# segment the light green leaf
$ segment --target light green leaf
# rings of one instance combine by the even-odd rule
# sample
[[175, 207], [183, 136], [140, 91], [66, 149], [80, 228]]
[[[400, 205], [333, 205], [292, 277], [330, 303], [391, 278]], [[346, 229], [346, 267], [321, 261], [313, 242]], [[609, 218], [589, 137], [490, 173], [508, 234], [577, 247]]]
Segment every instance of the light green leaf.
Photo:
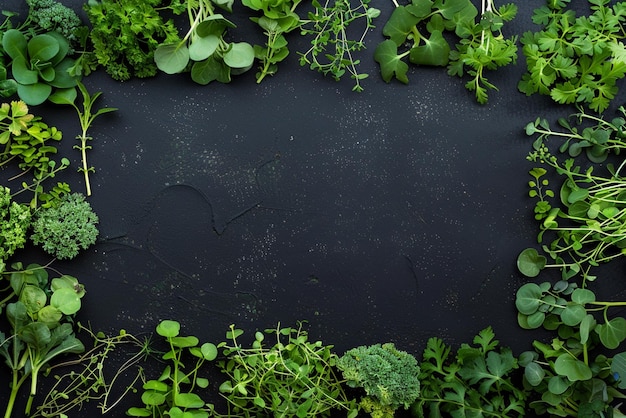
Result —
[[224, 55], [223, 58], [225, 64], [232, 68], [247, 68], [251, 67], [254, 61], [255, 56], [253, 47], [249, 44], [245, 42], [232, 43], [229, 49]]
[[527, 248], [520, 253], [517, 260], [517, 266], [520, 272], [526, 276], [532, 278], [538, 276], [542, 269], [545, 267], [547, 260], [545, 256], [539, 254], [536, 249], [532, 248]]
[[202, 37], [193, 37], [188, 48], [189, 58], [194, 61], [201, 61], [206, 59], [210, 57], [216, 50], [220, 43], [220, 38], [217, 36], [209, 34], [209, 35]]
[[162, 44], [157, 47], [154, 53], [154, 59], [158, 69], [168, 74], [173, 74], [182, 72], [186, 67], [190, 58], [189, 48], [183, 43], [177, 43], [175, 44]]

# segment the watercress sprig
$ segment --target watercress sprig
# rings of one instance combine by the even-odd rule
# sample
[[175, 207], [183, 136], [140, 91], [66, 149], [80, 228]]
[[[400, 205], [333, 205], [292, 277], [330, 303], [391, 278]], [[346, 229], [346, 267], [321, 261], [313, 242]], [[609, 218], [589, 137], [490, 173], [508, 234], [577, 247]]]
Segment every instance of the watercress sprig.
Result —
[[[221, 414], [213, 409], [213, 416], [220, 417], [245, 416], [250, 417], [274, 415], [274, 416], [321, 417], [329, 416], [332, 410], [342, 410], [350, 418], [354, 418], [358, 413], [356, 402], [348, 398], [342, 386], [342, 381], [335, 374], [334, 366], [337, 356], [331, 352], [332, 346], [325, 345], [320, 341], [309, 341], [308, 336], [301, 323], [297, 328], [283, 327], [278, 324], [275, 328], [256, 333], [251, 347], [246, 348], [236, 339], [244, 333], [232, 325], [226, 335], [228, 341], [217, 344], [223, 351], [225, 359], [217, 361], [217, 365], [228, 378], [219, 387], [220, 392], [228, 402], [228, 414]], [[272, 342], [266, 343], [266, 334], [272, 334]]]
[[246, 42], [228, 42], [225, 38], [227, 28], [233, 28], [237, 26], [215, 10], [218, 7], [228, 12], [232, 11], [233, 0], [201, 0], [196, 2], [186, 1], [190, 28], [182, 39], [174, 42], [165, 42], [156, 47], [154, 59], [158, 68], [168, 74], [179, 73], [188, 70], [191, 62], [191, 78], [198, 84], [205, 85], [213, 81], [226, 83], [231, 81], [231, 75], [240, 74], [252, 68], [255, 56], [253, 47]]
[[285, 36], [288, 33], [300, 27], [300, 19], [295, 10], [302, 0], [242, 0], [242, 4], [255, 11], [262, 12], [262, 16], [249, 18], [261, 27], [266, 38], [265, 45], [254, 45], [254, 50], [255, 56], [261, 63], [259, 70], [256, 74], [256, 80], [259, 84], [267, 75], [274, 75], [278, 70], [278, 63], [284, 60], [289, 55], [288, 42]]
[[[581, 288], [575, 283], [562, 280], [552, 284], [546, 282], [539, 284], [527, 283], [517, 291], [515, 303], [518, 311], [518, 324], [525, 329], [535, 329], [540, 327], [557, 332], [558, 336], [549, 344], [537, 341], [533, 343], [534, 350], [520, 354], [519, 363], [524, 369], [524, 381], [536, 396], [530, 405], [538, 414], [549, 413], [558, 416], [591, 416], [595, 417], [610, 416], [619, 412], [612, 402], [626, 397], [617, 389], [626, 387], [623, 377], [619, 383], [620, 376], [626, 376], [626, 365], [609, 357], [609, 350], [617, 349], [626, 338], [626, 319], [620, 316], [609, 319], [608, 309], [626, 306], [626, 302], [609, 302], [597, 300], [594, 292], [586, 288]], [[626, 353], [619, 353], [614, 356], [620, 360]]]
[[[201, 377], [198, 373], [204, 362], [214, 360], [218, 353], [215, 345], [211, 343], [204, 343], [200, 345], [197, 337], [180, 335], [181, 326], [179, 322], [172, 320], [163, 320], [156, 327], [157, 334], [164, 338], [169, 348], [161, 358], [169, 363], [158, 378], [145, 381], [143, 385], [143, 392], [141, 396], [144, 407], [133, 407], [127, 410], [126, 414], [133, 417], [160, 416], [178, 417], [191, 416], [197, 418], [208, 418], [209, 407], [195, 391], [200, 388], [206, 388], [209, 383], [208, 379]], [[196, 360], [192, 367], [186, 368], [187, 360]]]

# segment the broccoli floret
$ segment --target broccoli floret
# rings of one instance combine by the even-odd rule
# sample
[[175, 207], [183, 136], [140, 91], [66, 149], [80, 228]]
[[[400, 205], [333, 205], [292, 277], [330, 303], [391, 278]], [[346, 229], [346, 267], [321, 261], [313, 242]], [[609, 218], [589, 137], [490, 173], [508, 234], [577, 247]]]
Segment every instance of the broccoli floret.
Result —
[[74, 10], [62, 4], [55, 0], [25, 0], [29, 7], [29, 11], [28, 20], [38, 25], [44, 32], [55, 31], [59, 32], [71, 43], [76, 40], [75, 32], [82, 24], [81, 20]]
[[31, 220], [31, 213], [28, 206], [16, 202], [11, 199], [10, 189], [0, 186], [0, 272], [4, 270], [4, 262], [18, 249], [23, 247], [26, 241], [27, 233]]
[[95, 243], [99, 232], [97, 228], [98, 218], [83, 195], [79, 193], [72, 193], [62, 197], [57, 205], [40, 209], [35, 213], [32, 225], [33, 229], [32, 240], [36, 245], [40, 245], [48, 253], [59, 259], [71, 259], [77, 256], [81, 249], [86, 249]]
[[389, 409], [393, 411], [400, 407], [408, 408], [418, 398], [420, 391], [420, 383], [418, 377], [420, 370], [416, 358], [412, 355], [404, 351], [397, 350], [393, 343], [357, 347], [350, 350], [337, 360], [337, 366], [341, 371], [348, 386], [364, 388], [367, 395], [362, 402], [362, 408], [370, 413], [372, 417], [389, 417]]

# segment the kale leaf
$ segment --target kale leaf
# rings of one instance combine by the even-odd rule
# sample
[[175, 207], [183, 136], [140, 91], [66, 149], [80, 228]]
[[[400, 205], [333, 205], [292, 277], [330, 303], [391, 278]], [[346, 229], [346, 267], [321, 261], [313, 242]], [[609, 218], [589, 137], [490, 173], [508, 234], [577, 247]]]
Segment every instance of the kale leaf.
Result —
[[417, 361], [414, 356], [404, 351], [396, 349], [393, 343], [357, 347], [349, 350], [337, 360], [337, 365], [350, 387], [360, 387], [364, 389], [367, 395], [361, 402], [360, 406], [373, 417], [393, 417], [393, 411], [401, 406], [408, 409], [418, 396], [420, 391], [420, 382], [418, 378], [420, 371]]

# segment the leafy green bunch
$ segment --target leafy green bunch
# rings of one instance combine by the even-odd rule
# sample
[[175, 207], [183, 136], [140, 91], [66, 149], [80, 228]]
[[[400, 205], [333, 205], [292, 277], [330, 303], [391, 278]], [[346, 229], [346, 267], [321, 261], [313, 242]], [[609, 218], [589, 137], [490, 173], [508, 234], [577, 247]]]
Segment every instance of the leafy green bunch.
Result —
[[[542, 133], [533, 144], [534, 149], [527, 157], [530, 161], [542, 163], [562, 178], [557, 201], [555, 191], [549, 189], [549, 180], [544, 177], [548, 171], [542, 167], [537, 167], [530, 171], [533, 178], [529, 183], [529, 195], [537, 200], [535, 207], [535, 219], [541, 223], [537, 241], [541, 243], [549, 237], [551, 243], [542, 245], [542, 249], [555, 263], [547, 265], [547, 258], [532, 247], [521, 252], [517, 262], [519, 270], [528, 277], [536, 277], [545, 267], [560, 268], [564, 280], [580, 274], [584, 281], [592, 281], [596, 277], [590, 273], [591, 268], [620, 257], [626, 254], [626, 182], [621, 172], [625, 162], [616, 167], [608, 163], [603, 173], [595, 174], [593, 165], [584, 170], [576, 164], [574, 158], [567, 158], [562, 162], [551, 153], [546, 143], [548, 123], [539, 118], [535, 123], [529, 124], [526, 129], [528, 134]], [[562, 152], [569, 149], [570, 153], [577, 154], [585, 147], [589, 147], [589, 154], [601, 160], [612, 146], [608, 141], [610, 130], [603, 129], [607, 126], [602, 121], [600, 126], [583, 131], [583, 139], [561, 147]]]
[[2, 273], [3, 278], [9, 277], [11, 295], [3, 300], [3, 304], [10, 300], [15, 300], [6, 306], [5, 312], [11, 328], [10, 335], [0, 332], [0, 353], [11, 370], [10, 393], [4, 417], [11, 417], [18, 394], [25, 383], [30, 380], [29, 396], [25, 409], [25, 416], [30, 416], [33, 400], [36, 395], [40, 373], [51, 361], [64, 354], [73, 353], [80, 353], [85, 350], [82, 342], [75, 337], [71, 318], [81, 309], [81, 299], [85, 293], [84, 288], [75, 277], [64, 275], [49, 280], [46, 268], [34, 264], [23, 268], [19, 262], [12, 266], [14, 271]]
[[254, 45], [255, 58], [262, 62], [256, 75], [256, 80], [258, 84], [268, 75], [274, 75], [278, 70], [278, 63], [284, 60], [289, 55], [288, 42], [285, 36], [288, 33], [300, 27], [300, 19], [298, 15], [295, 11], [301, 0], [242, 0], [242, 4], [253, 10], [262, 12], [262, 16], [258, 17], [251, 17], [250, 19], [258, 24], [259, 27], [263, 29], [266, 40], [265, 45]]
[[[496, 89], [494, 85], [488, 82], [485, 76], [485, 70], [493, 70], [516, 61], [517, 49], [515, 37], [506, 39], [501, 32], [505, 22], [512, 20], [517, 12], [517, 8], [513, 3], [496, 8], [492, 1], [484, 2], [479, 18], [479, 12], [470, 0], [413, 0], [410, 4], [402, 6], [396, 4], [394, 11], [383, 29], [383, 34], [389, 38], [377, 46], [374, 59], [380, 64], [382, 78], [388, 83], [394, 77], [405, 84], [409, 82], [407, 74], [409, 67], [406, 61], [418, 65], [448, 67], [448, 74], [459, 76], [468, 74], [473, 78], [465, 84], [467, 89], [475, 92], [478, 103], [487, 103], [487, 88]], [[454, 49], [443, 34], [452, 31], [460, 40]], [[405, 49], [407, 42], [409, 47]]]
[[31, 239], [36, 245], [40, 245], [45, 251], [59, 259], [71, 259], [76, 257], [80, 251], [86, 249], [95, 243], [99, 232], [97, 228], [98, 218], [92, 209], [91, 205], [85, 200], [85, 196], [79, 193], [71, 193], [63, 196], [55, 205], [38, 209], [33, 215]]
[[605, 110], [618, 92], [617, 81], [626, 75], [626, 51], [623, 42], [625, 32], [624, 21], [626, 14], [626, 1], [614, 2], [607, 0], [588, 0], [591, 12], [588, 16], [577, 16], [573, 10], [566, 8], [571, 0], [548, 0], [546, 5], [534, 11], [532, 19], [535, 24], [542, 25], [542, 30], [534, 32], [528, 31], [521, 37], [522, 51], [526, 58], [527, 71], [517, 86], [519, 90], [528, 95], [537, 93], [550, 96], [554, 101], [561, 104], [580, 103], [599, 113]]
[[568, 118], [558, 118], [559, 130], [551, 128], [550, 123], [544, 118], [538, 118], [534, 121], [527, 124], [525, 131], [528, 136], [538, 135], [533, 144], [534, 149], [539, 148], [551, 138], [555, 138], [562, 141], [558, 148], [561, 153], [567, 152], [571, 157], [579, 157], [583, 152], [592, 163], [603, 163], [610, 154], [617, 155], [626, 147], [626, 110], [622, 105], [618, 109], [621, 115], [608, 120], [589, 114], [582, 106], [577, 106], [579, 110]]
[[528, 283], [522, 286], [516, 294], [516, 305], [518, 312], [518, 322], [523, 329], [534, 329], [542, 327], [558, 334], [549, 345], [538, 341], [533, 342], [534, 350], [520, 354], [519, 363], [524, 369], [524, 383], [534, 394], [536, 399], [529, 404], [539, 414], [549, 413], [554, 416], [600, 417], [620, 416], [612, 401], [626, 398], [619, 390], [626, 388], [626, 381], [619, 376], [626, 376], [625, 352], [616, 354], [614, 358], [607, 357], [607, 349], [614, 350], [626, 339], [626, 319], [620, 316], [609, 319], [609, 309], [626, 306], [626, 302], [607, 302], [597, 300], [595, 293], [588, 289], [579, 287], [574, 283], [562, 280], [552, 284], [545, 282], [540, 284]]
[[[353, 55], [366, 48], [364, 40], [369, 30], [374, 27], [372, 23], [374, 19], [380, 15], [380, 10], [369, 6], [369, 0], [359, 1], [354, 8], [348, 0], [326, 0], [324, 4], [314, 0], [312, 4], [315, 10], [308, 13], [308, 18], [301, 20], [301, 34], [305, 36], [312, 36], [311, 47], [305, 53], [299, 52], [301, 66], [308, 65], [310, 69], [316, 70], [325, 75], [331, 75], [337, 82], [348, 72], [355, 83], [353, 91], [362, 92], [361, 80], [367, 78], [368, 74], [359, 72], [357, 68], [360, 61]], [[348, 36], [348, 31], [352, 24], [363, 20], [363, 29], [359, 38], [353, 39]]]
[[[351, 418], [356, 417], [358, 411], [355, 401], [348, 398], [334, 368], [337, 356], [331, 352], [332, 346], [323, 345], [321, 341], [310, 342], [301, 324], [296, 328], [286, 327], [282, 329], [279, 323], [275, 328], [257, 332], [250, 348], [243, 347], [237, 339], [244, 333], [232, 325], [225, 336], [229, 341], [218, 344], [226, 358], [217, 362], [218, 367], [228, 378], [220, 385], [219, 390], [228, 402], [228, 414], [222, 415], [214, 411], [214, 416], [227, 417], [237, 416], [246, 417], [327, 417], [334, 410], [342, 410]], [[273, 342], [266, 345], [266, 334], [273, 334]]]
[[[215, 359], [218, 353], [216, 346], [211, 343], [200, 344], [197, 337], [190, 335], [185, 336], [180, 334], [181, 326], [179, 322], [172, 320], [163, 320], [156, 326], [156, 332], [167, 341], [168, 350], [162, 354], [162, 359], [168, 363], [159, 378], [145, 381], [143, 385], [143, 392], [141, 396], [144, 407], [133, 407], [127, 410], [126, 415], [136, 417], [159, 417], [184, 418], [188, 417], [199, 418], [209, 418], [209, 407], [195, 391], [208, 387], [209, 380], [197, 374], [204, 363]], [[185, 368], [188, 358], [195, 361], [192, 368]]]
[[455, 417], [498, 417], [503, 418], [520, 417], [525, 414], [526, 393], [513, 378], [519, 364], [509, 348], [500, 346], [492, 329], [488, 327], [481, 331], [473, 340], [474, 346], [465, 343], [458, 349], [455, 357], [451, 357], [451, 347], [446, 345], [441, 339], [433, 337], [428, 340], [420, 365], [421, 369], [419, 377], [422, 385], [420, 394], [411, 409], [414, 416], [421, 417], [427, 416], [434, 417], [450, 416]]
[[12, 200], [10, 190], [6, 187], [0, 186], [0, 274], [5, 270], [5, 263], [9, 257], [11, 257], [17, 249], [23, 248], [26, 242], [31, 219], [31, 212], [29, 207], [18, 203]]
[[113, 79], [121, 81], [128, 80], [131, 76], [142, 77], [151, 77], [157, 73], [157, 67], [154, 61], [154, 52], [161, 43], [175, 43], [180, 40], [177, 29], [171, 19], [165, 20], [161, 14], [167, 9], [177, 13], [185, 12], [185, 7], [173, 0], [170, 5], [164, 5], [162, 0], [90, 0], [85, 6], [88, 18], [92, 26], [90, 36], [97, 61]]
[[251, 68], [255, 59], [253, 46], [245, 42], [227, 42], [226, 37], [227, 29], [237, 26], [217, 11], [216, 6], [228, 12], [232, 11], [233, 0], [201, 0], [197, 2], [187, 1], [187, 7], [190, 27], [185, 36], [180, 40], [173, 42], [164, 42], [157, 47], [154, 57], [157, 67], [166, 73], [171, 74], [179, 73], [190, 69], [192, 80], [201, 85], [205, 85], [213, 81], [226, 83], [231, 81], [231, 76], [243, 73]]
[[348, 386], [355, 388], [364, 388], [366, 395], [360, 402], [360, 407], [375, 418], [393, 417], [396, 409], [401, 408], [408, 409], [420, 394], [420, 382], [418, 378], [420, 371], [417, 361], [414, 356], [404, 351], [398, 350], [393, 343], [386, 343], [367, 346], [361, 346], [348, 350], [337, 360], [336, 365], [341, 372]]
[[517, 56], [517, 37], [505, 38], [501, 30], [506, 22], [513, 20], [517, 13], [517, 7], [514, 3], [505, 4], [498, 8], [493, 7], [493, 1], [489, 0], [481, 13], [481, 17], [477, 23], [472, 22], [463, 28], [455, 31], [461, 38], [455, 49], [450, 52], [450, 61], [448, 65], [448, 74], [461, 77], [466, 73], [472, 78], [464, 86], [470, 91], [474, 91], [476, 99], [481, 105], [487, 103], [488, 98], [487, 89], [499, 90], [496, 86], [487, 80], [485, 70], [495, 70], [499, 68], [516, 62]]

